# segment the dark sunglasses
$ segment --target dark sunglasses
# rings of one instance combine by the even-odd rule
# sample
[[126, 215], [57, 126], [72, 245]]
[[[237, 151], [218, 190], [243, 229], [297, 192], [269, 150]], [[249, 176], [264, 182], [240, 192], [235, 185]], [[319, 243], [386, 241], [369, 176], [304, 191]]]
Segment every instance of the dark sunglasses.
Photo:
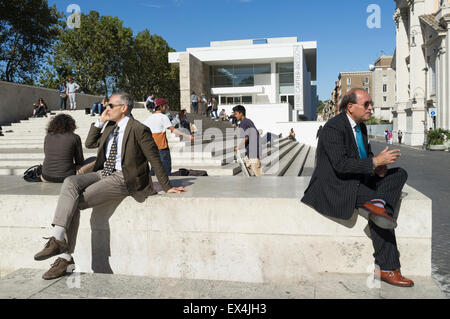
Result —
[[108, 106], [112, 109], [117, 106], [122, 106], [126, 104], [114, 104], [110, 103], [106, 105]]
[[364, 108], [367, 109], [368, 109], [371, 104], [373, 108], [374, 106], [374, 102], [372, 101], [368, 101], [364, 103]]

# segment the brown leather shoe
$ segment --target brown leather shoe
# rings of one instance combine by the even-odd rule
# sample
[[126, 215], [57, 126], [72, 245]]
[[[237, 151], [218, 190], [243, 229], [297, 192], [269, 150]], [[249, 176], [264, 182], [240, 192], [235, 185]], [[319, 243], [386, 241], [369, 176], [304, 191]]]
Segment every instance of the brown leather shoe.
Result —
[[384, 282], [388, 283], [388, 284], [400, 287], [411, 287], [415, 286], [413, 281], [402, 276], [401, 272], [398, 270], [394, 270], [389, 272], [377, 271], [375, 273], [375, 278]]
[[34, 256], [35, 261], [42, 261], [57, 255], [64, 253], [68, 251], [69, 247], [66, 241], [65, 240], [61, 241], [56, 240], [54, 236], [50, 238], [43, 238], [49, 240], [42, 251], [41, 251]]
[[381, 228], [386, 229], [395, 229], [397, 226], [397, 222], [391, 217], [387, 214], [385, 208], [379, 207], [369, 202], [367, 202], [360, 208], [369, 212], [369, 219], [373, 221], [375, 224]]
[[70, 262], [63, 258], [58, 258], [51, 266], [51, 268], [41, 277], [45, 280], [51, 280], [56, 279], [62, 277], [66, 275], [66, 273], [70, 273], [74, 271], [75, 267], [68, 267], [75, 264], [73, 257]]

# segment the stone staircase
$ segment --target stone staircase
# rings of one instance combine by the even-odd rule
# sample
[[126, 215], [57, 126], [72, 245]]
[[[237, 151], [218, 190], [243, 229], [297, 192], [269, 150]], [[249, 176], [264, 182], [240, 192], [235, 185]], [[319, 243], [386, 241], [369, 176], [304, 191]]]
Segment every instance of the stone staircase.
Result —
[[[195, 136], [195, 143], [184, 141], [178, 136], [168, 131], [168, 139], [172, 160], [172, 171], [174, 172], [182, 168], [200, 170], [206, 170], [209, 176], [231, 176], [242, 175], [241, 167], [236, 161], [234, 151], [239, 132], [233, 128], [230, 122], [215, 121], [204, 116], [189, 114], [188, 119], [193, 123], [197, 122], [199, 129]], [[77, 126], [75, 133], [79, 135], [84, 143], [88, 134], [90, 126], [97, 118], [85, 114], [84, 109], [75, 111], [55, 111], [47, 118], [31, 118], [3, 127], [4, 136], [0, 136], [0, 176], [16, 175], [20, 176], [28, 168], [34, 165], [42, 164], [44, 160], [43, 144], [46, 133], [46, 128], [51, 117], [63, 112], [70, 115], [75, 119]], [[274, 141], [269, 146], [267, 142], [262, 145], [263, 155], [261, 160], [263, 172], [268, 176], [310, 176], [314, 167], [315, 148], [291, 141], [286, 138], [282, 138]], [[145, 121], [150, 115], [146, 109], [133, 109], [133, 116], [141, 122]], [[84, 149], [84, 158], [96, 156], [96, 150]], [[213, 127], [218, 134], [210, 134]], [[243, 149], [240, 156], [244, 156]]]

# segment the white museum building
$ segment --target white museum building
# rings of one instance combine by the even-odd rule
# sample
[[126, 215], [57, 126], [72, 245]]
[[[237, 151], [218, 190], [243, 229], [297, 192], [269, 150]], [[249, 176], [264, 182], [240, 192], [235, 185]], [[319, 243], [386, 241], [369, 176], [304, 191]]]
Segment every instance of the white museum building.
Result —
[[396, 23], [396, 56], [395, 60], [397, 101], [393, 112], [394, 118], [394, 131], [401, 130], [405, 133], [405, 144], [418, 146], [424, 144], [426, 131], [430, 128], [437, 128], [450, 129], [450, 9], [450, 0], [396, 0], [396, 10], [394, 16]]
[[307, 121], [316, 121], [318, 100], [316, 82], [316, 61], [317, 45], [316, 41], [304, 42], [299, 42], [297, 37], [283, 37], [279, 38], [255, 39], [211, 42], [209, 47], [189, 48], [184, 52], [175, 52], [169, 53], [169, 62], [180, 66], [180, 98], [181, 108], [191, 111], [190, 97], [192, 92], [198, 94], [205, 93], [207, 97], [216, 97], [219, 104], [219, 111], [225, 109], [229, 116], [233, 107], [240, 104], [246, 107], [248, 117], [254, 121], [258, 128], [275, 133], [279, 131], [283, 133], [284, 129], [277, 129], [276, 123], [295, 123]]

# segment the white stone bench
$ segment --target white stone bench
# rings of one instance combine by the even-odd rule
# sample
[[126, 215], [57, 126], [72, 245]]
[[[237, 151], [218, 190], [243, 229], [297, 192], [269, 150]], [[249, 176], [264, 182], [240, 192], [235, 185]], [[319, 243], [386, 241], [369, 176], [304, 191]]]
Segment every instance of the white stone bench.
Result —
[[[176, 186], [185, 185], [189, 191], [181, 195], [159, 195], [148, 198], [144, 203], [138, 203], [129, 197], [121, 203], [114, 203], [98, 208], [82, 211], [76, 251], [74, 255], [78, 272], [98, 272], [166, 278], [200, 279], [251, 282], [295, 283], [321, 273], [368, 273], [368, 267], [373, 266], [373, 246], [367, 235], [367, 221], [356, 214], [350, 221], [332, 220], [321, 215], [299, 201], [310, 178], [286, 177], [244, 178], [234, 177], [215, 177], [201, 178], [186, 177], [171, 179]], [[42, 238], [51, 235], [51, 224], [61, 185], [43, 184], [28, 184], [15, 177], [1, 177], [0, 182], [0, 269], [2, 274], [22, 268], [46, 269], [55, 259], [36, 263], [32, 257], [46, 244]], [[408, 195], [402, 200], [396, 233], [403, 273], [410, 276], [431, 276], [431, 225], [432, 217], [431, 200], [407, 185], [403, 190]]]

